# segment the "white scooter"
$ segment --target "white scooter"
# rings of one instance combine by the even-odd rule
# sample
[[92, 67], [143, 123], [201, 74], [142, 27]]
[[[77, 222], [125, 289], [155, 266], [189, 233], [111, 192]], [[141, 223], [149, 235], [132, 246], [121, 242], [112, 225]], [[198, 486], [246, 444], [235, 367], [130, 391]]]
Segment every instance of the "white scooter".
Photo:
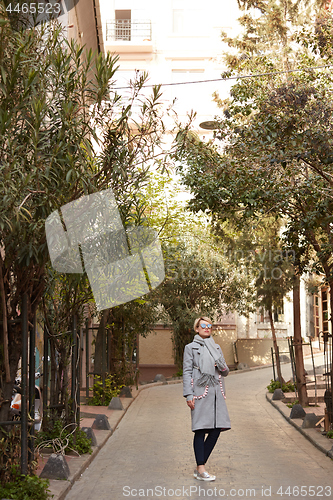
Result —
[[[35, 409], [34, 414], [34, 428], [37, 433], [41, 429], [43, 414], [43, 408], [41, 390], [39, 386], [35, 385], [35, 396], [34, 405]], [[13, 417], [21, 417], [21, 379], [17, 378], [15, 381], [14, 389], [10, 408], [11, 413]], [[35, 380], [41, 377], [40, 371], [35, 373]]]

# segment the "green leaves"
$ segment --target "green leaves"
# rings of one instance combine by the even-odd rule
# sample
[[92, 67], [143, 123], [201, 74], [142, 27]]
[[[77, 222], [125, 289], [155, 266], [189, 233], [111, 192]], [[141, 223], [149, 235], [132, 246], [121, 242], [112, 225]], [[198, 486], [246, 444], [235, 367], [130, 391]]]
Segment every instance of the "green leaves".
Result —
[[[162, 112], [160, 87], [154, 88], [149, 96], [142, 92], [147, 75], [138, 74], [126, 95], [119, 95], [114, 87], [117, 76], [118, 56], [88, 53], [73, 41], [67, 42], [58, 23], [43, 23], [36, 29], [13, 30], [9, 24], [1, 23], [0, 40], [0, 240], [2, 273], [5, 291], [1, 311], [6, 309], [8, 320], [17, 319], [23, 293], [28, 292], [31, 302], [29, 317], [30, 322], [44, 293], [45, 317], [50, 329], [56, 332], [52, 343], [62, 349], [60, 362], [67, 363], [68, 345], [66, 334], [62, 343], [57, 336], [59, 332], [68, 331], [68, 317], [82, 310], [82, 302], [91, 300], [91, 293], [84, 276], [66, 279], [62, 276], [52, 276], [46, 272], [48, 257], [44, 224], [50, 213], [81, 196], [112, 187], [119, 207], [122, 221], [125, 226], [140, 224], [145, 220], [145, 202], [143, 190], [149, 179], [149, 170], [156, 161], [157, 168], [168, 168], [169, 153], [160, 148], [165, 127], [163, 121], [169, 111]], [[144, 311], [131, 320], [137, 330], [148, 331], [148, 323], [153, 314], [146, 316], [149, 308], [146, 304], [136, 303], [132, 306], [132, 312]], [[18, 362], [20, 351], [20, 330], [16, 326], [9, 329], [10, 357]], [[125, 311], [128, 319], [131, 311]], [[13, 374], [17, 367], [11, 367]]]
[[[178, 144], [177, 159], [185, 163], [179, 170], [185, 183], [194, 196], [190, 203], [191, 210], [209, 210], [217, 229], [226, 221], [235, 219], [238, 228], [244, 231], [248, 224], [260, 228], [266, 216], [281, 218], [286, 226], [284, 237], [286, 243], [295, 253], [295, 263], [300, 270], [317, 269], [319, 264], [328, 278], [332, 275], [332, 263], [330, 258], [333, 242], [332, 226], [333, 204], [333, 110], [331, 96], [332, 76], [330, 71], [317, 70], [271, 75], [269, 73], [307, 66], [312, 67], [333, 62], [330, 40], [333, 36], [333, 26], [329, 16], [316, 16], [322, 2], [315, 2], [309, 12], [306, 2], [291, 2], [264, 0], [260, 5], [256, 2], [240, 2], [245, 13], [242, 17], [243, 33], [238, 38], [225, 40], [236, 52], [229, 61], [229, 74], [263, 74], [259, 77], [239, 79], [231, 90], [229, 99], [222, 101], [216, 95], [216, 100], [223, 110], [215, 136], [217, 140], [215, 145], [192, 140], [186, 129], [179, 132], [182, 142]], [[252, 16], [251, 7], [258, 8], [262, 15]], [[317, 25], [310, 25], [316, 19]]]

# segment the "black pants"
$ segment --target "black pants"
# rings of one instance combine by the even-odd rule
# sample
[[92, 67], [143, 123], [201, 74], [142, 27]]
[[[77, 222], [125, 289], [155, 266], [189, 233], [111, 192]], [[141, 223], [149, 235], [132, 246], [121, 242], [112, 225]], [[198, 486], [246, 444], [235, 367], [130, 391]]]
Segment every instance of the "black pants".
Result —
[[[198, 465], [204, 465], [207, 461], [217, 441], [220, 434], [221, 430], [220, 428], [214, 428], [212, 429], [202, 429], [194, 431], [194, 437], [193, 444], [196, 461]], [[205, 440], [206, 432], [208, 434]]]

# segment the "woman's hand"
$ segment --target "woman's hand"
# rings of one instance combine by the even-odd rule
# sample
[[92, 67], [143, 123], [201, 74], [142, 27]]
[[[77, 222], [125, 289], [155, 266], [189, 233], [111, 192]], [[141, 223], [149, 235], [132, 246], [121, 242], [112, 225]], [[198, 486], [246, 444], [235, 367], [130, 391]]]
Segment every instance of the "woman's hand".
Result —
[[188, 401], [187, 400], [187, 405], [189, 406], [191, 410], [194, 410], [195, 405], [194, 400], [195, 399]]

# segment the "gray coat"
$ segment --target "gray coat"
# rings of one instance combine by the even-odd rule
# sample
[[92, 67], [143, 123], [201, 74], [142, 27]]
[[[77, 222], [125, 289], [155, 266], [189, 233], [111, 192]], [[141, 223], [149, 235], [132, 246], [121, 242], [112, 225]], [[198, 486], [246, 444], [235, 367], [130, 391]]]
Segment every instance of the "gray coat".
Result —
[[[229, 372], [229, 368], [225, 365], [226, 368], [221, 372], [215, 367], [215, 378], [220, 382], [216, 385], [203, 387], [198, 385], [197, 381], [200, 376], [199, 365], [200, 355], [204, 347], [196, 342], [192, 342], [185, 346], [183, 362], [183, 394], [189, 401], [194, 398], [195, 408], [191, 410], [192, 424], [192, 431], [200, 429], [222, 428], [226, 430], [231, 428], [229, 416], [225, 400], [225, 395], [224, 378]], [[222, 352], [221, 348], [217, 345], [218, 350]]]

